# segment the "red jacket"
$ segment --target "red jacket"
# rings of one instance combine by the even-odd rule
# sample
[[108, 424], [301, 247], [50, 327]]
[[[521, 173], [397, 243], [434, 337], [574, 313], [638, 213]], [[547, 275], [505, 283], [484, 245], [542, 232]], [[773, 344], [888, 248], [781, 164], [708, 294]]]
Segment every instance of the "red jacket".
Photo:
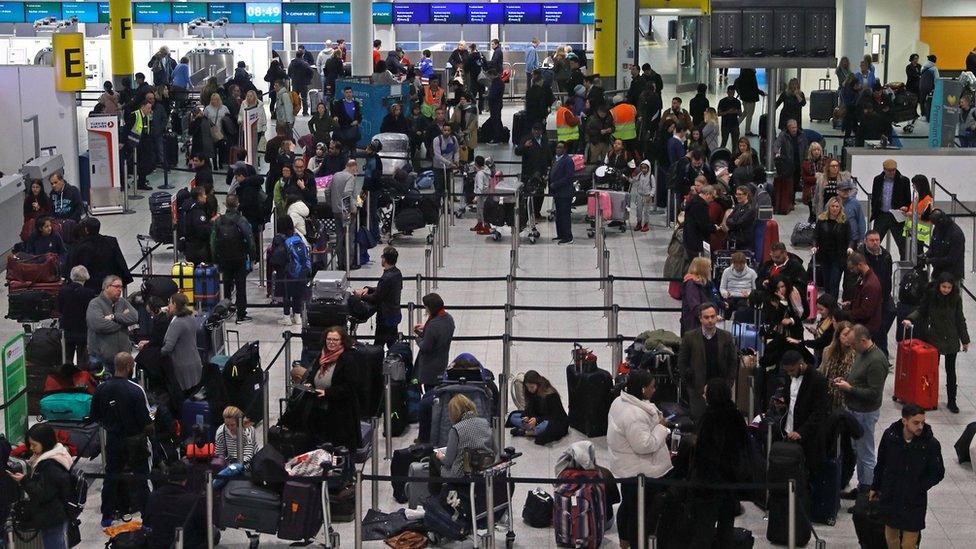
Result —
[[872, 270], [868, 270], [861, 278], [854, 290], [850, 305], [850, 315], [853, 322], [865, 325], [872, 333], [876, 332], [881, 328], [883, 298], [880, 281]]

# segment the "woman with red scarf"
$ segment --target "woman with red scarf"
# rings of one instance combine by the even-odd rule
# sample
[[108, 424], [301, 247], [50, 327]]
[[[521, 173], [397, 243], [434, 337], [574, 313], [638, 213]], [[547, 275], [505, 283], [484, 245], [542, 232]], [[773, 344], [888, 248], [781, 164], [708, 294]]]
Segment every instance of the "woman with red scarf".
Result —
[[308, 394], [308, 404], [304, 410], [305, 418], [300, 424], [310, 429], [318, 444], [325, 443], [344, 446], [352, 452], [361, 447], [357, 393], [356, 356], [353, 340], [342, 327], [335, 326], [325, 330], [323, 349], [318, 359], [309, 367], [302, 380], [302, 384], [315, 391]]

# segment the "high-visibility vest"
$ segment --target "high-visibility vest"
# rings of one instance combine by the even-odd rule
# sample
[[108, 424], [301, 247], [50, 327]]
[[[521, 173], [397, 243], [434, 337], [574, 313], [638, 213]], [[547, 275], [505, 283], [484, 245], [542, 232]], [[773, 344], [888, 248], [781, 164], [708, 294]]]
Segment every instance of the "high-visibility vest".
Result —
[[571, 115], [572, 111], [568, 108], [562, 105], [557, 111], [556, 116], [556, 120], [557, 140], [564, 142], [577, 141], [579, 138], [579, 131], [577, 126], [571, 126], [567, 120], [567, 115]]
[[441, 104], [444, 92], [443, 88], [438, 88], [435, 95], [430, 86], [425, 87], [425, 96], [421, 111], [424, 116], [429, 118], [433, 118], [436, 110]]
[[137, 109], [134, 113], [135, 121], [132, 130], [136, 135], [142, 135], [144, 132], [148, 134], [151, 116], [144, 117], [142, 111]]
[[[919, 220], [916, 228], [917, 240], [927, 245], [930, 244], [932, 229], [932, 224], [921, 221], [921, 214], [932, 204], [933, 200], [932, 196], [926, 196], [919, 201], [915, 206], [915, 210], [919, 216]], [[903, 232], [903, 236], [908, 237], [911, 233], [912, 217], [910, 209], [909, 215], [904, 223]]]
[[612, 108], [610, 111], [615, 124], [615, 128], [612, 134], [614, 139], [620, 139], [625, 141], [637, 139], [637, 129], [636, 125], [637, 111], [634, 106], [626, 103], [620, 103]]

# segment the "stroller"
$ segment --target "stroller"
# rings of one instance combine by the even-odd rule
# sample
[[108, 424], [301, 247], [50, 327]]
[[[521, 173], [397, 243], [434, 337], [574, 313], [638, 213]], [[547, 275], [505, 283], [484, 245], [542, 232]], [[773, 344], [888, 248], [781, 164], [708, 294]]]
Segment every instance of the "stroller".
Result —
[[506, 447], [497, 460], [493, 454], [480, 451], [466, 451], [464, 457], [466, 475], [476, 482], [466, 483], [445, 483], [440, 494], [429, 497], [424, 504], [425, 515], [423, 523], [433, 543], [460, 541], [474, 535], [476, 547], [487, 547], [489, 538], [495, 535], [490, 529], [482, 534], [477, 529], [488, 529], [488, 495], [485, 482], [490, 477], [493, 482], [490, 501], [495, 524], [507, 517], [506, 549], [512, 549], [515, 539], [513, 515], [511, 511], [511, 485], [508, 481], [509, 469], [515, 464], [514, 460], [522, 455], [510, 447]]
[[592, 189], [588, 192], [587, 203], [587, 220], [590, 224], [587, 233], [588, 237], [593, 238], [596, 232], [596, 214], [598, 201], [601, 215], [605, 222], [605, 227], [615, 227], [622, 233], [626, 231], [626, 221], [628, 216], [630, 196], [629, 189], [630, 183], [627, 177], [610, 166], [600, 166], [593, 172]]
[[[538, 185], [542, 185], [541, 180], [534, 179], [524, 186], [521, 181], [510, 178], [499, 182], [495, 188], [493, 194], [485, 203], [485, 219], [492, 227], [491, 238], [495, 241], [499, 241], [502, 235], [496, 228], [507, 225], [512, 228], [514, 238], [518, 238], [522, 230], [527, 230], [527, 238], [530, 244], [534, 244], [540, 236], [533, 217], [528, 214], [532, 211], [533, 201], [533, 195]], [[516, 233], [516, 224], [521, 231]], [[516, 193], [518, 193], [518, 204], [516, 204]]]

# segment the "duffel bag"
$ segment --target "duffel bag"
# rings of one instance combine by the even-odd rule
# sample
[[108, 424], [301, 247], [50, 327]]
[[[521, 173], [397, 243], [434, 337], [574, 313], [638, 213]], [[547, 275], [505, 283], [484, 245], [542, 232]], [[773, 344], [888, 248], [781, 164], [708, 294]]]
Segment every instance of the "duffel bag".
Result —
[[7, 272], [6, 276], [8, 281], [35, 282], [56, 282], [60, 280], [58, 273], [59, 258], [57, 254], [53, 253], [40, 254], [36, 255], [23, 252], [17, 252], [7, 257]]
[[88, 393], [83, 393], [74, 392], [70, 393], [56, 393], [48, 395], [41, 399], [40, 404], [41, 416], [46, 420], [63, 420], [82, 421], [90, 415], [91, 407], [92, 395]]

